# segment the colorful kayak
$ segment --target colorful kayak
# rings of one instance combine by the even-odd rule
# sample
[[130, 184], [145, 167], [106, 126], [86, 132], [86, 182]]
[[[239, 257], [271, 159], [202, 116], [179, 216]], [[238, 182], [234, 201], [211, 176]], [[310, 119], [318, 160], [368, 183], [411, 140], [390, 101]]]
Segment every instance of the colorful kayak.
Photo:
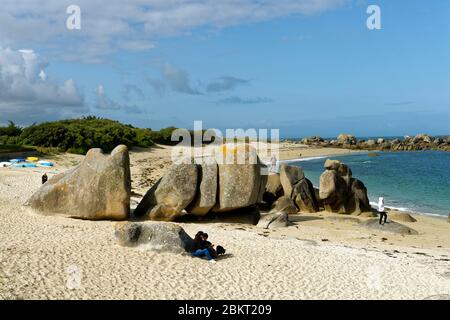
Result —
[[46, 161], [38, 161], [38, 163], [40, 166], [49, 167], [53, 167], [54, 164], [52, 162]]
[[16, 163], [12, 164], [13, 167], [30, 168], [36, 168], [37, 166], [36, 164], [32, 163]]
[[35, 157], [28, 157], [27, 156], [26, 161], [31, 162], [35, 162], [39, 160], [39, 158]]
[[0, 162], [0, 167], [8, 167], [12, 165], [12, 163], [10, 162]]
[[15, 159], [12, 159], [8, 162], [15, 163], [25, 162], [25, 159], [23, 158], [19, 158]]

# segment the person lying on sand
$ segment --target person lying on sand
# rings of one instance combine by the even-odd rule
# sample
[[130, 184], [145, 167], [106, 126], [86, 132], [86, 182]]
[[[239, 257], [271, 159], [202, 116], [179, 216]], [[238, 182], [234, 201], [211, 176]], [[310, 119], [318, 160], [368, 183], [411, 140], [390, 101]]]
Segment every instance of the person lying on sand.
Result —
[[212, 243], [208, 248], [200, 249], [196, 250], [192, 255], [195, 257], [197, 257], [201, 258], [206, 257], [207, 260], [212, 261], [221, 255], [225, 254], [226, 250], [221, 246], [217, 246], [217, 250], [214, 249], [214, 245]]
[[199, 231], [194, 238], [194, 242], [196, 243], [196, 250], [191, 254], [195, 257], [201, 257], [199, 258], [205, 257], [209, 260], [212, 261], [220, 255], [224, 254], [226, 250], [221, 246], [218, 246], [216, 251], [214, 248], [214, 245], [206, 239], [208, 239], [208, 234], [201, 231]]

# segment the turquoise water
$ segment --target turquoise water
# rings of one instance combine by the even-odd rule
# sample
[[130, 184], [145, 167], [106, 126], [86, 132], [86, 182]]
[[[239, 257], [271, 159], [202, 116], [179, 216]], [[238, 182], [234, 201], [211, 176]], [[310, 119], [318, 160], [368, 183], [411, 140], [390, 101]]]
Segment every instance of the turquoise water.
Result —
[[[330, 157], [341, 161], [351, 167], [354, 177], [363, 181], [367, 188], [370, 201], [375, 203], [380, 196], [384, 196], [386, 206], [419, 213], [438, 215], [447, 217], [450, 211], [450, 152], [426, 151], [418, 152], [377, 152], [378, 157], [370, 157], [367, 153], [354, 155]], [[312, 181], [315, 186], [319, 186], [319, 178], [323, 170], [323, 165], [326, 158], [295, 162], [289, 164], [301, 166], [304, 170], [307, 177]]]

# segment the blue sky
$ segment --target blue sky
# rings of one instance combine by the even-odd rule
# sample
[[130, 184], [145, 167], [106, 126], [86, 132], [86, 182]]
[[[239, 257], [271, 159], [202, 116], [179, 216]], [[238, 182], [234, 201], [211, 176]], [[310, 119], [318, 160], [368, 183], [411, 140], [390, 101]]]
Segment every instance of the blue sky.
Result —
[[[345, 132], [366, 136], [415, 134], [421, 132], [433, 134], [449, 134], [450, 108], [450, 2], [442, 0], [421, 1], [415, 0], [365, 1], [335, 0], [235, 1], [181, 1], [165, 2], [149, 0], [145, 7], [142, 1], [132, 1], [125, 7], [114, 0], [108, 9], [96, 1], [79, 1], [82, 12], [82, 29], [70, 31], [65, 29], [65, 1], [50, 1], [43, 7], [28, 1], [6, 1], [4, 13], [0, 14], [0, 29], [10, 32], [0, 32], [0, 97], [0, 124], [10, 119], [23, 124], [90, 114], [111, 118], [142, 127], [159, 128], [167, 126], [192, 127], [193, 120], [203, 120], [204, 127], [227, 128], [279, 128], [282, 137], [295, 137], [312, 135], [333, 136]], [[381, 9], [382, 30], [369, 30], [366, 26], [368, 4], [377, 4]], [[31, 69], [34, 76], [25, 76], [27, 68]], [[19, 66], [24, 74], [13, 73]], [[20, 49], [34, 50], [24, 54]]]

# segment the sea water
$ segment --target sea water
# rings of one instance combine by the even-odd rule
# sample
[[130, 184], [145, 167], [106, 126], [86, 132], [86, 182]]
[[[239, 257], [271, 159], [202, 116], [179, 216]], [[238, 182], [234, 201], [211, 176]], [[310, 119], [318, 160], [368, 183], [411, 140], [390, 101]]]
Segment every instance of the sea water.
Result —
[[428, 151], [413, 151], [409, 152], [374, 152], [378, 156], [370, 156], [371, 153], [366, 153], [318, 158], [313, 158], [306, 161], [300, 161], [290, 162], [291, 165], [297, 165], [303, 168], [306, 176], [315, 186], [319, 186], [319, 177], [324, 170], [323, 165], [327, 158], [339, 160], [350, 167], [354, 177], [363, 181], [368, 191], [369, 200], [375, 205], [379, 197], [384, 197], [386, 206], [391, 208], [418, 213], [436, 215], [447, 217], [450, 211], [450, 152]]

